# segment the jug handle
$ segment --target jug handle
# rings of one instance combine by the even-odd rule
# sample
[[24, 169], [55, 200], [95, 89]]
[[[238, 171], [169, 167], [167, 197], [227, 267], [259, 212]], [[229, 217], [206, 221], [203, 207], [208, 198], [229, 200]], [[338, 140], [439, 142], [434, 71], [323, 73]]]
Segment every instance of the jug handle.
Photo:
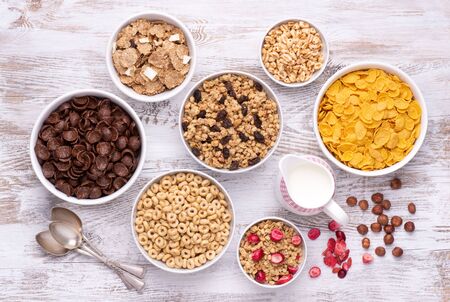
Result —
[[343, 226], [349, 223], [349, 217], [343, 209], [332, 199], [324, 206], [323, 211], [329, 216], [336, 221], [339, 225]]

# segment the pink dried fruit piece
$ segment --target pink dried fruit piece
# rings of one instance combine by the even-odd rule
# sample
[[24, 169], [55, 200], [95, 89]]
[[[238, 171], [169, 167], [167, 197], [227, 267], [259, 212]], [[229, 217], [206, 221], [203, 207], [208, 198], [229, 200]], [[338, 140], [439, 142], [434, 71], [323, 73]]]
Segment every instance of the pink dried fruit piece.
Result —
[[337, 259], [333, 256], [326, 256], [328, 257], [324, 257], [324, 264], [330, 267], [334, 267], [337, 263]]
[[334, 267], [332, 270], [333, 275], [334, 273], [338, 273], [341, 269], [341, 267], [337, 266], [338, 267]]
[[322, 252], [322, 256], [326, 257], [334, 255], [333, 254], [328, 248], [326, 249]]
[[275, 228], [271, 231], [270, 235], [270, 239], [275, 242], [277, 242], [283, 239], [284, 237], [284, 233], [279, 229]]
[[293, 275], [296, 273], [297, 273], [298, 269], [298, 266], [288, 266], [288, 272]]
[[373, 260], [373, 256], [368, 253], [364, 253], [362, 256], [362, 260], [364, 264], [368, 264], [372, 262]]
[[247, 241], [252, 244], [256, 244], [260, 242], [260, 238], [258, 237], [259, 236], [253, 233], [250, 233], [247, 237]]
[[343, 231], [339, 231], [339, 230], [335, 232], [335, 233], [337, 240], [341, 240], [344, 241], [346, 240], [346, 236], [344, 232]]
[[338, 241], [335, 246], [335, 248], [334, 253], [338, 256], [343, 255], [346, 251], [346, 245], [345, 241]]
[[348, 272], [344, 269], [340, 269], [338, 272], [338, 277], [342, 279], [345, 278], [345, 277], [347, 273]]
[[317, 228], [311, 228], [313, 229], [309, 230], [308, 234], [308, 238], [312, 240], [315, 240], [319, 237], [321, 233], [319, 229]]
[[339, 260], [342, 262], [346, 260], [348, 258], [350, 251], [348, 248], [343, 254], [339, 255]]
[[316, 266], [314, 266], [310, 268], [309, 273], [310, 277], [312, 278], [316, 278], [320, 276], [321, 272], [320, 268]]
[[283, 254], [281, 253], [272, 253], [269, 257], [269, 259], [272, 263], [277, 264], [279, 264], [283, 262], [285, 258]]
[[330, 252], [334, 252], [336, 243], [336, 240], [333, 238], [329, 238], [329, 239], [327, 243], [327, 248]]
[[253, 252], [251, 256], [253, 261], [257, 261], [261, 260], [264, 255], [264, 252], [262, 248], [261, 248], [259, 249], [258, 249], [254, 251]]
[[343, 270], [348, 271], [350, 268], [349, 264], [346, 262], [344, 264], [343, 262], [342, 269], [345, 269]]
[[291, 243], [296, 246], [298, 246], [302, 243], [302, 239], [301, 236], [298, 235], [294, 235], [291, 240]]
[[266, 275], [264, 271], [260, 270], [255, 274], [255, 281], [259, 283], [265, 283], [266, 281]]
[[284, 284], [290, 281], [291, 279], [292, 281], [293, 276], [292, 274], [288, 274], [286, 275], [285, 275], [279, 278], [278, 281], [275, 282], [276, 285], [279, 285]]
[[328, 227], [330, 231], [336, 231], [338, 230], [340, 226], [336, 221], [333, 220], [328, 223]]

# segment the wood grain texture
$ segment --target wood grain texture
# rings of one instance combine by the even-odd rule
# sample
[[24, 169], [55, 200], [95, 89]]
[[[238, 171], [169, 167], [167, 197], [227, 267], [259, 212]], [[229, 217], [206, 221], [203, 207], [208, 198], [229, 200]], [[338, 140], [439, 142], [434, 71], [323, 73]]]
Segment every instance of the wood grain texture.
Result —
[[[348, 301], [429, 301], [450, 301], [450, 164], [450, 43], [450, 6], [448, 1], [401, 0], [357, 1], [328, 0], [320, 1], [207, 1], [144, 1], [80, 1], [9, 0], [0, 2], [0, 236], [0, 300], [7, 301], [142, 301]], [[315, 96], [327, 78], [340, 68], [351, 63], [371, 59], [394, 64], [412, 76], [424, 93], [429, 113], [429, 130], [423, 147], [409, 164], [394, 174], [405, 183], [401, 190], [393, 191], [387, 186], [392, 176], [368, 178], [351, 175], [334, 168], [338, 178], [336, 199], [349, 213], [352, 222], [345, 228], [354, 264], [346, 279], [340, 280], [323, 266], [320, 254], [328, 237], [327, 216], [299, 217], [284, 211], [273, 197], [272, 184], [280, 157], [288, 153], [306, 153], [322, 156], [312, 131], [312, 109]], [[198, 64], [192, 84], [210, 73], [226, 69], [237, 69], [253, 73], [269, 83], [280, 99], [285, 119], [285, 129], [279, 148], [264, 166], [246, 174], [234, 176], [211, 173], [196, 164], [183, 149], [177, 129], [177, 117], [183, 95], [157, 104], [143, 104], [127, 98], [116, 89], [108, 76], [104, 56], [107, 41], [112, 31], [123, 18], [145, 10], [159, 10], [178, 16], [193, 33], [198, 49]], [[63, 203], [44, 189], [32, 171], [28, 153], [28, 142], [32, 127], [40, 111], [56, 97], [70, 90], [90, 87], [102, 89], [119, 95], [129, 102], [145, 124], [148, 148], [144, 169], [139, 179], [127, 193], [110, 204], [92, 207], [82, 207]], [[139, 189], [157, 173], [178, 168], [192, 168], [207, 172], [218, 179], [229, 192], [235, 204], [237, 228], [230, 248], [217, 264], [203, 272], [186, 276], [179, 276], [160, 271], [146, 262], [134, 244], [129, 223], [132, 203]], [[323, 235], [317, 241], [308, 241], [309, 255], [305, 269], [298, 281], [282, 290], [263, 290], [249, 283], [240, 272], [236, 260], [237, 238], [251, 221], [266, 215], [278, 215], [294, 221], [305, 232], [311, 227], [321, 227]], [[289, 89], [270, 82], [258, 63], [258, 47], [267, 27], [279, 20], [292, 16], [306, 18], [319, 25], [328, 38], [332, 55], [326, 71], [316, 82], [303, 88]], [[79, 212], [86, 226], [87, 235], [111, 257], [141, 263], [148, 268], [144, 293], [129, 292], [107, 268], [83, 256], [71, 255], [61, 258], [49, 257], [35, 244], [34, 235], [47, 227], [50, 208], [58, 204]], [[345, 205], [345, 198], [350, 194], [367, 199], [375, 191], [383, 191], [393, 204], [390, 214], [399, 214], [415, 221], [416, 231], [412, 234], [397, 232], [394, 241], [406, 251], [401, 259], [395, 259], [389, 254], [367, 266], [361, 263], [361, 237], [356, 231], [357, 224], [371, 222], [373, 215]], [[306, 272], [312, 264], [322, 266], [322, 277], [310, 280]], [[415, 201], [418, 210], [414, 216], [407, 213], [406, 204]], [[381, 234], [371, 235], [373, 247], [382, 243]]]

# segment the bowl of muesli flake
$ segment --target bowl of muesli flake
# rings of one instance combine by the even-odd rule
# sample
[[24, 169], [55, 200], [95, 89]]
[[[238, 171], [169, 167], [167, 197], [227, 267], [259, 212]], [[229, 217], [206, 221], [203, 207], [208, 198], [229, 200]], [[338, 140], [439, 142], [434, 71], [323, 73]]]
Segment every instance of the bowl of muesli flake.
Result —
[[191, 80], [194, 73], [196, 61], [196, 53], [194, 40], [190, 31], [181, 21], [170, 15], [159, 12], [145, 12], [130, 17], [123, 21], [114, 32], [109, 41], [106, 52], [106, 59], [108, 71], [113, 82], [119, 90], [131, 98], [145, 102], [155, 102], [169, 99], [179, 94]]
[[237, 252], [237, 260], [241, 270], [248, 280], [259, 286], [267, 288], [279, 288], [292, 283], [300, 274], [304, 267], [307, 256], [307, 248], [303, 236], [297, 227], [292, 223], [280, 217], [264, 217], [248, 225], [242, 234]]
[[270, 87], [254, 75], [239, 71], [222, 71], [208, 76], [199, 81], [188, 93], [181, 107], [179, 119], [179, 130], [184, 145], [189, 153], [198, 163], [211, 170], [223, 173], [238, 173], [251, 170], [263, 164], [273, 153], [279, 143], [282, 131], [282, 113], [277, 97]]

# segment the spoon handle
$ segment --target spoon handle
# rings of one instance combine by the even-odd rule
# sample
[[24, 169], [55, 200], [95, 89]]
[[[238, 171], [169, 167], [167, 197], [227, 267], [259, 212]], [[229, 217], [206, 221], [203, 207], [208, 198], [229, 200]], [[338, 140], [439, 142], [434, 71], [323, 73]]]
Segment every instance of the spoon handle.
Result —
[[[128, 272], [140, 278], [143, 278], [145, 273], [145, 268], [142, 266], [137, 265], [133, 264], [125, 263], [113, 260], [107, 259], [109, 260], [107, 261], [123, 270]], [[99, 255], [106, 258], [106, 256], [99, 250], [83, 235], [82, 236], [84, 241], [88, 247]]]

